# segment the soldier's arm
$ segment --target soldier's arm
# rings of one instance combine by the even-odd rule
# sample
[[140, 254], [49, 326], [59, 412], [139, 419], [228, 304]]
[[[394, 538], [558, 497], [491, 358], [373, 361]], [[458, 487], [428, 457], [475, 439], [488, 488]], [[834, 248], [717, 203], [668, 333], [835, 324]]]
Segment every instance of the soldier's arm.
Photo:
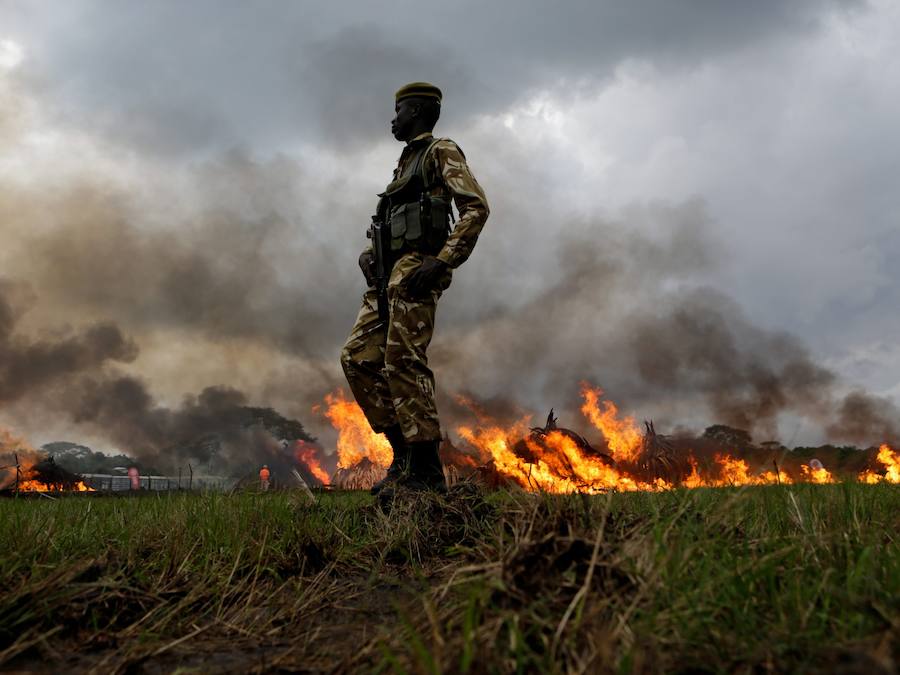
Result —
[[454, 142], [447, 140], [442, 140], [435, 144], [434, 152], [437, 164], [444, 182], [449, 189], [458, 212], [459, 217], [443, 248], [436, 257], [452, 268], [458, 267], [469, 257], [489, 215], [489, 207], [483, 190], [469, 169], [464, 154]]

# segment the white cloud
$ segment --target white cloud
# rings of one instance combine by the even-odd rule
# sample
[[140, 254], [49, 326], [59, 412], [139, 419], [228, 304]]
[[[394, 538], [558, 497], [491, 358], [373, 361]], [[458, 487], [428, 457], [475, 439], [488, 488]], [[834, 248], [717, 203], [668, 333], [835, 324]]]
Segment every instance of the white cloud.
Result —
[[4, 70], [9, 71], [15, 69], [24, 60], [24, 51], [20, 45], [15, 41], [10, 39], [0, 39], [0, 70]]

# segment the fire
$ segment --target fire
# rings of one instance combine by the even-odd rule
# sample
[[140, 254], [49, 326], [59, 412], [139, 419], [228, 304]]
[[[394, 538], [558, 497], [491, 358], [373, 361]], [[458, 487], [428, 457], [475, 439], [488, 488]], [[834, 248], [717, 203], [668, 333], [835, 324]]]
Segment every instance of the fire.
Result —
[[819, 484], [825, 484], [834, 483], [835, 481], [830, 472], [823, 467], [816, 468], [815, 468], [805, 464], [801, 466], [801, 471], [807, 482]]
[[[456, 430], [462, 438], [477, 449], [482, 456], [492, 461], [497, 471], [511, 479], [527, 490], [538, 490], [553, 493], [566, 493], [577, 492], [594, 493], [612, 489], [623, 490], [654, 490], [671, 488], [670, 484], [661, 478], [646, 481], [628, 475], [608, 463], [601, 456], [590, 454], [569, 436], [558, 430], [551, 431], [539, 440], [529, 435], [530, 417], [523, 418], [508, 428], [491, 422], [485, 414], [469, 401], [461, 397], [457, 400], [471, 409], [483, 426], [479, 428], [461, 426]], [[600, 401], [602, 390], [583, 384], [582, 389], [584, 404], [581, 410], [592, 424], [602, 433], [615, 459], [624, 462], [636, 462], [639, 456], [642, 436], [631, 417], [619, 418], [618, 408], [610, 401]], [[513, 449], [522, 438], [530, 458], [524, 459]]]
[[[648, 483], [629, 478], [604, 462], [601, 458], [588, 455], [569, 437], [558, 431], [551, 431], [540, 442], [527, 436], [530, 418], [524, 418], [507, 429], [495, 424], [480, 428], [460, 427], [456, 430], [461, 437], [477, 449], [481, 455], [490, 459], [497, 471], [511, 479], [527, 490], [561, 493], [582, 492], [593, 493], [611, 489], [630, 490], [651, 490], [665, 487], [664, 482]], [[531, 461], [522, 458], [513, 449], [519, 439], [524, 439], [527, 450], [531, 455]]]
[[316, 447], [301, 440], [297, 440], [294, 445], [294, 455], [296, 460], [306, 466], [310, 473], [324, 485], [329, 485], [329, 475], [322, 466], [317, 456], [317, 452]]
[[[27, 450], [18, 455], [18, 467], [12, 463], [5, 464], [0, 475], [0, 487], [23, 492], [57, 492], [61, 491], [74, 492], [92, 492], [95, 490], [88, 486], [81, 480], [68, 481], [58, 483], [39, 480], [35, 468], [41, 457], [38, 453], [32, 450]], [[15, 478], [18, 468], [18, 480]], [[11, 457], [7, 455], [3, 457]]]
[[511, 449], [511, 439], [522, 437], [527, 430], [527, 418], [509, 429], [505, 429], [499, 426], [489, 426], [485, 428], [475, 429], [466, 426], [456, 429], [460, 436], [480, 451], [483, 457], [493, 459], [498, 470], [507, 475], [515, 475], [522, 472], [523, 462]]
[[687, 477], [683, 479], [681, 485], [686, 488], [697, 488], [705, 486], [704, 480], [699, 471], [697, 461], [691, 456], [688, 461], [691, 467], [691, 472]]
[[744, 460], [734, 458], [728, 455], [716, 455], [715, 459], [721, 470], [721, 484], [726, 485], [743, 485], [755, 482], [753, 478], [750, 474], [748, 465]]
[[886, 471], [883, 476], [873, 471], [868, 470], [860, 474], [858, 481], [871, 484], [881, 482], [900, 483], [900, 452], [894, 451], [886, 444], [882, 444], [879, 449], [877, 456], [877, 460], [885, 467]]
[[[776, 465], [773, 471], [751, 466], [747, 459], [728, 453], [717, 454], [701, 463], [688, 450], [679, 458], [660, 453], [657, 445], [648, 446], [634, 418], [622, 414], [613, 402], [602, 399], [603, 391], [583, 382], [581, 411], [590, 425], [600, 432], [605, 443], [599, 451], [577, 433], [556, 427], [552, 416], [546, 427], [533, 429], [529, 415], [507, 425], [493, 419], [474, 402], [459, 396], [456, 400], [472, 412], [474, 423], [457, 427], [456, 432], [470, 448], [456, 453], [467, 460], [458, 464], [451, 453], [449, 461], [460, 469], [470, 469], [476, 456], [499, 476], [528, 490], [555, 493], [595, 493], [607, 491], [655, 491], [676, 488], [788, 485], [798, 482], [818, 484], [836, 483], [835, 477], [816, 460], [789, 474]], [[392, 453], [389, 443], [382, 435], [373, 432], [359, 406], [339, 391], [325, 397], [325, 415], [339, 433], [338, 444], [339, 469], [347, 469], [366, 459], [383, 468], [390, 464]], [[860, 474], [859, 481], [870, 483], [884, 481], [900, 483], [900, 454], [882, 444], [877, 459], [886, 469], [885, 476], [869, 471]], [[602, 454], [608, 448], [612, 458]], [[307, 461], [298, 454], [299, 461]]]
[[[20, 480], [18, 486], [18, 490], [24, 492], [28, 491], [39, 492], [54, 492], [58, 491], [79, 492], [92, 492], [95, 490], [89, 487], [82, 481], [78, 481], [70, 485], [50, 484], [31, 479]], [[8, 487], [14, 487], [14, 483]]]
[[603, 394], [601, 389], [592, 387], [587, 383], [582, 383], [581, 393], [584, 400], [581, 410], [595, 428], [601, 432], [606, 440], [614, 459], [620, 462], [636, 462], [639, 457], [641, 445], [641, 434], [633, 418], [627, 417], [619, 420], [617, 406], [609, 400], [600, 401]]
[[36, 470], [38, 464], [47, 459], [46, 455], [32, 448], [29, 444], [6, 429], [0, 427], [0, 488], [29, 492], [69, 491], [88, 492], [95, 491], [80, 480], [74, 480], [74, 474], [64, 473], [66, 479], [62, 482], [54, 482], [46, 480], [39, 480], [40, 476]]
[[[776, 466], [774, 470], [752, 469], [747, 460], [727, 453], [716, 454], [702, 470], [695, 457], [687, 455], [683, 471], [674, 468], [672, 476], [651, 478], [641, 473], [643, 438], [632, 417], [622, 417], [611, 401], [602, 401], [601, 389], [582, 384], [583, 402], [581, 410], [587, 419], [603, 436], [616, 462], [614, 466], [600, 457], [587, 452], [567, 434], [557, 430], [538, 437], [528, 433], [530, 417], [506, 427], [492, 421], [479, 409], [464, 399], [457, 399], [472, 408], [480, 425], [458, 427], [458, 434], [491, 462], [497, 471], [526, 489], [556, 493], [649, 490], [664, 490], [678, 486], [686, 488], [738, 486], [789, 485], [799, 481], [818, 484], [835, 483], [835, 477], [822, 466], [801, 465], [799, 475], [792, 476]], [[900, 480], [900, 457], [883, 445], [878, 460], [890, 470], [884, 480]], [[868, 482], [883, 480], [880, 475], [870, 472]]]
[[767, 471], [761, 474], [760, 477], [764, 483], [761, 484], [779, 484], [788, 485], [794, 482], [789, 475], [780, 470], [777, 473], [772, 471]]
[[788, 474], [781, 470], [774, 471], [770, 470], [754, 473], [746, 461], [727, 454], [716, 454], [709, 471], [701, 471], [695, 458], [690, 456], [688, 460], [691, 470], [688, 476], [681, 480], [680, 486], [686, 488], [739, 486], [752, 485], [763, 485], [792, 484], [793, 480]]
[[[342, 391], [339, 390], [325, 396], [326, 408], [323, 413], [338, 432], [337, 450], [339, 470], [354, 466], [364, 458], [383, 468], [388, 467], [393, 459], [393, 453], [390, 444], [384, 435], [375, 433], [371, 428], [361, 409], [355, 401], [348, 400]], [[319, 412], [318, 405], [313, 411]]]

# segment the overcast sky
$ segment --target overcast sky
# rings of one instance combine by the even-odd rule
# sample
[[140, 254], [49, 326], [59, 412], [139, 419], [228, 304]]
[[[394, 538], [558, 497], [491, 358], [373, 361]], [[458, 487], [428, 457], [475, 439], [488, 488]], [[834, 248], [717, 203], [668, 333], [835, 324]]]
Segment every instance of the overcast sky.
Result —
[[[730, 327], [729, 352], [743, 366], [730, 375], [795, 372], [795, 355], [827, 373], [828, 387], [900, 400], [900, 134], [900, 5], [889, 0], [717, 2], [713, 0], [450, 2], [129, 2], [0, 0], [0, 225], [5, 242], [0, 259], [9, 314], [9, 352], [84, 337], [97, 322], [113, 324], [136, 346], [70, 365], [64, 378], [46, 377], [46, 385], [9, 384], [0, 422], [35, 441], [103, 437], [53, 408], [70, 379], [112, 369], [142, 378], [160, 406], [178, 406], [183, 396], [214, 384], [237, 387], [255, 404], [275, 406], [326, 435], [309, 407], [342, 382], [337, 357], [364, 287], [356, 263], [376, 194], [387, 182], [400, 147], [388, 134], [395, 89], [411, 80], [431, 80], [445, 95], [438, 133], [458, 141], [488, 196], [493, 211], [478, 246], [441, 302], [433, 358], [444, 400], [459, 391], [508, 399], [541, 417], [550, 406], [571, 406], [581, 378], [590, 380], [636, 415], [664, 420], [669, 427], [721, 421], [722, 378], [696, 375], [699, 330], [682, 346], [685, 308], [710, 308]], [[826, 439], [824, 419], [805, 419], [813, 393], [794, 384], [763, 432], [798, 442]], [[724, 398], [749, 407], [743, 384], [735, 383]], [[661, 353], [681, 364], [660, 376]]]

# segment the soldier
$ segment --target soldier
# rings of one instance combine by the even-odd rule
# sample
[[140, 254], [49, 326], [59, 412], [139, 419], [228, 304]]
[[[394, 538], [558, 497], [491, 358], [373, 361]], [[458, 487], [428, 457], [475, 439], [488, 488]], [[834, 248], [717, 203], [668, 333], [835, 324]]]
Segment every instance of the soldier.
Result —
[[[451, 283], [452, 271], [468, 258], [490, 212], [484, 192], [469, 169], [462, 151], [453, 141], [431, 135], [441, 111], [442, 93], [435, 85], [416, 81], [397, 90], [392, 132], [397, 140], [405, 143], [391, 182], [380, 196], [370, 235], [374, 242], [360, 255], [359, 263], [368, 284], [357, 319], [340, 356], [350, 388], [374, 431], [386, 434], [395, 455], [384, 480], [372, 488], [375, 495], [386, 485], [398, 482], [413, 490], [442, 489], [446, 488], [438, 451], [442, 434], [435, 402], [435, 379], [427, 363], [426, 350], [432, 338], [437, 300]], [[452, 201], [459, 214], [451, 231]]]

